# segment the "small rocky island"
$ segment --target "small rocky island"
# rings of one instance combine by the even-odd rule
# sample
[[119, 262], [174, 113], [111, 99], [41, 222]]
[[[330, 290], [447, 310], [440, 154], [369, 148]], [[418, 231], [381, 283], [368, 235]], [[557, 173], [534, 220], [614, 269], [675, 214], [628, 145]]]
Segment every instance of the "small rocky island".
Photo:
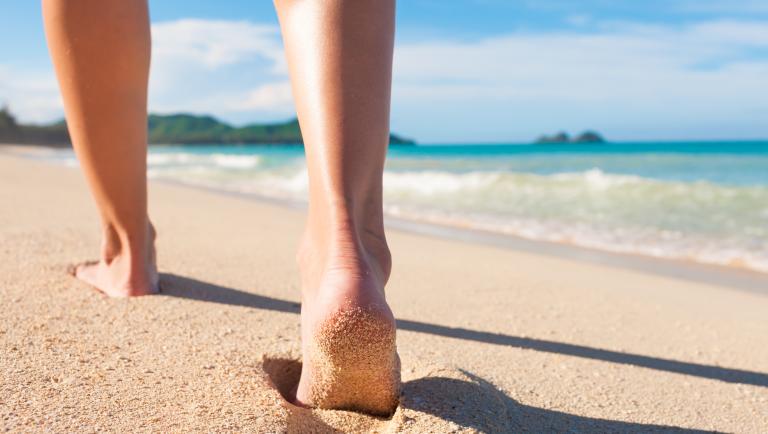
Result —
[[594, 131], [586, 131], [576, 136], [571, 137], [565, 132], [560, 132], [554, 135], [544, 135], [538, 138], [535, 142], [537, 144], [556, 144], [579, 143], [606, 143], [605, 139], [598, 133]]

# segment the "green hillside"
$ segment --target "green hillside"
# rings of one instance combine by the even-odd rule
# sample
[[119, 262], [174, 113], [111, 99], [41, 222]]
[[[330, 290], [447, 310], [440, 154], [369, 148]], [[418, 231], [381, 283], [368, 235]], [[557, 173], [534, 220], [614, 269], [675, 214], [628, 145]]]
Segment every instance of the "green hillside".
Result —
[[[295, 118], [285, 122], [262, 124], [251, 124], [236, 128], [211, 116], [184, 114], [160, 115], [151, 114], [148, 119], [148, 140], [150, 144], [299, 144], [303, 142], [298, 122]], [[46, 125], [29, 125], [19, 124], [7, 109], [0, 109], [0, 143], [37, 144], [55, 146], [70, 146], [70, 139], [64, 121]], [[390, 138], [392, 144], [414, 144], [414, 141], [392, 134]]]
[[176, 144], [180, 143], [191, 144], [198, 144], [225, 143], [229, 144], [244, 143], [272, 143], [276, 144], [297, 143], [302, 143], [302, 138], [298, 123], [296, 119], [281, 123], [261, 124], [253, 124], [240, 127], [234, 127], [209, 116], [198, 116], [186, 114], [177, 114], [173, 115], [149, 115], [149, 142], [155, 144]]

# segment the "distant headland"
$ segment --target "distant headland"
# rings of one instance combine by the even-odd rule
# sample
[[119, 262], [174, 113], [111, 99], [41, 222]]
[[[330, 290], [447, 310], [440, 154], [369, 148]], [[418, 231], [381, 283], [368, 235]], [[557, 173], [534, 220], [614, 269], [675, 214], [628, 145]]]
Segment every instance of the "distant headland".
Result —
[[605, 143], [606, 141], [599, 133], [592, 131], [586, 131], [576, 136], [571, 137], [565, 132], [560, 132], [554, 135], [544, 135], [538, 138], [534, 143], [537, 144], [554, 144], [577, 143]]
[[[148, 140], [150, 144], [215, 144], [280, 144], [287, 145], [304, 143], [296, 117], [284, 122], [258, 124], [251, 124], [240, 127], [236, 127], [207, 115], [178, 114], [164, 115], [150, 114], [148, 118]], [[57, 147], [71, 147], [71, 140], [64, 120], [45, 125], [34, 125], [20, 124], [6, 107], [0, 110], [0, 143], [33, 144]], [[390, 144], [415, 145], [415, 141], [395, 134], [390, 134]]]

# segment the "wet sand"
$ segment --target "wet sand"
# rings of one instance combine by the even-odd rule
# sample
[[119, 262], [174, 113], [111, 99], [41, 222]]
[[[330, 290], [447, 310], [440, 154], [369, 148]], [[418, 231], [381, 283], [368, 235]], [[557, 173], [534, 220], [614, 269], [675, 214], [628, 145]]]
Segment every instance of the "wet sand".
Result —
[[280, 394], [294, 386], [299, 374], [298, 279], [293, 257], [303, 222], [302, 211], [262, 202], [159, 183], [151, 184], [150, 209], [159, 232], [158, 243], [163, 294], [128, 300], [109, 300], [65, 273], [71, 263], [92, 258], [98, 246], [98, 221], [83, 181], [77, 170], [0, 154], [0, 427], [12, 431], [96, 431], [403, 432], [636, 431], [699, 430], [765, 432], [768, 426], [768, 296], [760, 291], [738, 291], [721, 282], [708, 283], [590, 261], [391, 230], [389, 236], [394, 255], [394, 271], [387, 293], [398, 320], [398, 348], [402, 360], [403, 396], [394, 417], [381, 419], [350, 412], [308, 410], [289, 405]]

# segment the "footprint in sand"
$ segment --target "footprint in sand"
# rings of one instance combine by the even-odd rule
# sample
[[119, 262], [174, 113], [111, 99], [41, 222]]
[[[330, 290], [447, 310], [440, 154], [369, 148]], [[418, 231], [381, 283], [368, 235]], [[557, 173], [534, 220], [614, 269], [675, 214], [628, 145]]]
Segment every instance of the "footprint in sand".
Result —
[[375, 432], [380, 433], [441, 432], [510, 432], [510, 418], [503, 394], [491, 384], [467, 372], [447, 367], [432, 366], [422, 367], [410, 372], [403, 372], [403, 387], [399, 405], [393, 415], [387, 419], [346, 411], [307, 409], [292, 405], [285, 398], [300, 380], [301, 362], [289, 356], [263, 357], [262, 367], [266, 385], [284, 409], [284, 431], [291, 433]]

